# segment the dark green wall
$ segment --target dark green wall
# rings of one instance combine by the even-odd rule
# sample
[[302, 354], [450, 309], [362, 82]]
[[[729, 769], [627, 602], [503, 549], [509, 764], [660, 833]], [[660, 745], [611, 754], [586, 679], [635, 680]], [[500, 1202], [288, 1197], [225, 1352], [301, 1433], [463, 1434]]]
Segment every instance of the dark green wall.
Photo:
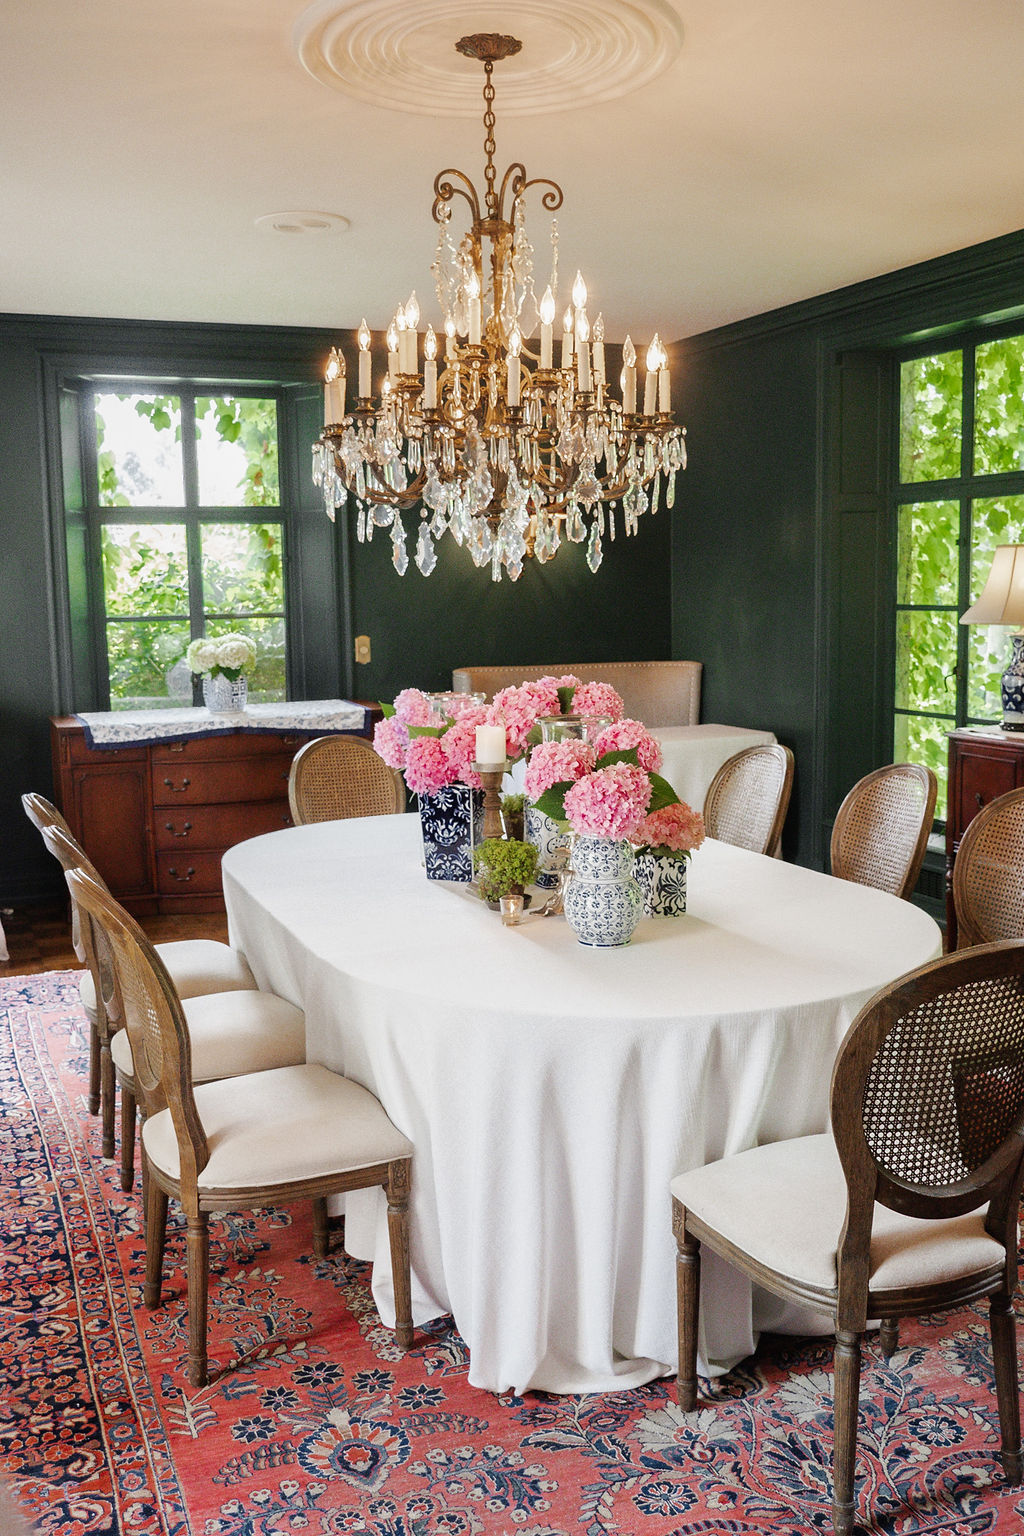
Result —
[[[0, 316], [0, 802], [0, 906], [60, 891], [57, 872], [19, 806], [26, 789], [51, 794], [49, 716], [95, 706], [85, 673], [76, 693], [72, 680], [70, 615], [67, 609], [59, 450], [60, 379], [76, 373], [276, 381], [291, 385], [282, 429], [297, 444], [296, 478], [287, 489], [295, 515], [289, 530], [292, 696], [389, 698], [405, 685], [446, 686], [455, 665], [663, 658], [670, 656], [670, 514], [644, 518], [638, 536], [606, 543], [605, 563], [595, 577], [586, 569], [582, 546], [568, 546], [545, 568], [530, 563], [519, 583], [494, 583], [460, 551], [445, 547], [429, 580], [413, 569], [400, 579], [390, 565], [390, 538], [380, 531], [371, 546], [357, 546], [342, 522], [330, 525], [309, 475], [309, 444], [320, 430], [320, 370], [335, 336], [327, 332]], [[374, 654], [370, 666], [353, 666], [349, 636], [369, 633]], [[416, 520], [407, 518], [410, 552], [415, 543]]]
[[786, 856], [827, 868], [829, 831], [841, 798], [860, 776], [890, 759], [891, 645], [888, 622], [892, 574], [890, 488], [893, 469], [890, 424], [896, 348], [936, 343], [974, 326], [1015, 326], [1024, 314], [1024, 231], [680, 343], [673, 349], [674, 387], [688, 435], [691, 465], [679, 482], [672, 573], [673, 654], [705, 660], [703, 718], [770, 728], [796, 752], [794, 800], [782, 847]]

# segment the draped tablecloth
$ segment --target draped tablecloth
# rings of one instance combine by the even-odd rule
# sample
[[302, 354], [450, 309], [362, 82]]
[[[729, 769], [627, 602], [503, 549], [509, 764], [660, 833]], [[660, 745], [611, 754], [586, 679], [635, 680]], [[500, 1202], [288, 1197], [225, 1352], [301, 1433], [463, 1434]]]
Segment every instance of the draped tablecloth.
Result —
[[[838, 1044], [861, 1005], [882, 985], [941, 952], [939, 928], [923, 911], [884, 893], [708, 840], [690, 863], [688, 915], [643, 921], [626, 948], [582, 948], [563, 919], [531, 917], [511, 930], [467, 887], [425, 880], [416, 820], [412, 815], [313, 824], [237, 844], [223, 856], [223, 877], [232, 941], [242, 947], [260, 983], [306, 1009], [308, 1056], [367, 1085], [414, 1144], [411, 1220], [414, 1311], [417, 1323], [450, 1312], [470, 1349], [470, 1383], [493, 1390], [602, 1391], [632, 1387], [675, 1370], [674, 1256], [668, 1183], [676, 1172], [758, 1143], [827, 1128], [829, 1075]], [[717, 1374], [751, 1352], [760, 1328], [821, 1331], [767, 1299], [709, 1254], [704, 1267], [701, 1367]], [[346, 1248], [374, 1262], [374, 1294], [385, 1322], [394, 1318], [383, 1199], [370, 1190], [346, 1199]]]
[[702, 810], [708, 789], [717, 770], [733, 755], [752, 746], [775, 743], [777, 737], [770, 731], [709, 723], [696, 725], [652, 728], [651, 733], [662, 745], [663, 759], [662, 774], [683, 801], [698, 811]]

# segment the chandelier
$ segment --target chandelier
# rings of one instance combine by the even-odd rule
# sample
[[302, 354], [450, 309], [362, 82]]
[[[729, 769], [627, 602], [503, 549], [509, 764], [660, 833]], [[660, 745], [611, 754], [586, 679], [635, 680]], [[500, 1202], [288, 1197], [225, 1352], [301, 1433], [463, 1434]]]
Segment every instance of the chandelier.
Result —
[[[314, 481], [321, 487], [328, 517], [354, 499], [357, 539], [367, 542], [377, 528], [390, 531], [394, 569], [404, 575], [409, 563], [404, 514], [420, 509], [414, 560], [424, 577], [436, 566], [436, 543], [448, 532], [494, 580], [519, 578], [527, 555], [546, 563], [565, 541], [586, 544], [586, 562], [593, 573], [602, 562], [604, 537], [615, 538], [617, 508], [627, 535], [635, 533], [640, 515], [657, 507], [664, 477], [667, 506], [673, 505], [675, 475], [686, 463], [684, 430], [672, 422], [668, 358], [656, 333], [647, 351], [642, 407], [638, 412], [637, 351], [628, 335], [623, 345], [618, 399], [612, 394], [606, 372], [603, 318], [588, 321], [586, 285], [578, 272], [562, 322], [557, 365], [554, 336], [558, 274], [558, 233], [553, 220], [551, 278], [539, 302], [535, 294], [532, 247], [526, 233], [525, 196], [530, 187], [543, 188], [542, 205], [550, 213], [562, 206], [562, 190], [547, 178], [528, 179], [523, 164], [511, 164], [496, 188], [493, 65], [519, 52], [521, 41], [505, 35], [481, 34], [461, 38], [455, 47], [484, 65], [485, 190], [482, 201], [470, 178], [453, 168], [435, 177], [433, 215], [440, 231], [433, 272], [442, 318], [442, 337], [428, 324], [421, 344], [419, 307], [414, 294], [398, 310], [387, 330], [387, 370], [377, 399], [372, 394], [370, 332], [364, 319], [358, 330], [358, 384], [354, 407], [346, 414], [346, 365], [342, 351], [332, 349], [325, 377], [325, 425], [314, 451]], [[451, 221], [456, 197], [468, 203], [471, 225], [456, 245]]]

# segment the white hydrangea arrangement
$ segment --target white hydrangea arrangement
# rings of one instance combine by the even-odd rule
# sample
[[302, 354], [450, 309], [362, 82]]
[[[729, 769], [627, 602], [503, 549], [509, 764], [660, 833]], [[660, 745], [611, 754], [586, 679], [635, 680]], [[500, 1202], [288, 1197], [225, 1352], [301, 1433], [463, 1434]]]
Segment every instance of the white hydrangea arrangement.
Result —
[[192, 673], [226, 677], [231, 681], [235, 681], [255, 664], [257, 654], [255, 645], [249, 637], [240, 633], [233, 632], [217, 637], [204, 637], [192, 641], [185, 652], [185, 660]]

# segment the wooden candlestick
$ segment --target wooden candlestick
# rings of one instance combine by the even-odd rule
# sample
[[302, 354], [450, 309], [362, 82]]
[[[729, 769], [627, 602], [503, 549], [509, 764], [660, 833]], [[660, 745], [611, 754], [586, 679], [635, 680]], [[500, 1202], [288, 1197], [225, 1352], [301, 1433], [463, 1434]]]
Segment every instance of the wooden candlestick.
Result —
[[498, 764], [483, 764], [476, 762], [472, 763], [473, 770], [480, 776], [484, 795], [484, 813], [483, 832], [485, 838], [495, 837], [502, 838], [504, 830], [501, 816], [500, 799], [501, 782], [509, 764], [505, 761]]

